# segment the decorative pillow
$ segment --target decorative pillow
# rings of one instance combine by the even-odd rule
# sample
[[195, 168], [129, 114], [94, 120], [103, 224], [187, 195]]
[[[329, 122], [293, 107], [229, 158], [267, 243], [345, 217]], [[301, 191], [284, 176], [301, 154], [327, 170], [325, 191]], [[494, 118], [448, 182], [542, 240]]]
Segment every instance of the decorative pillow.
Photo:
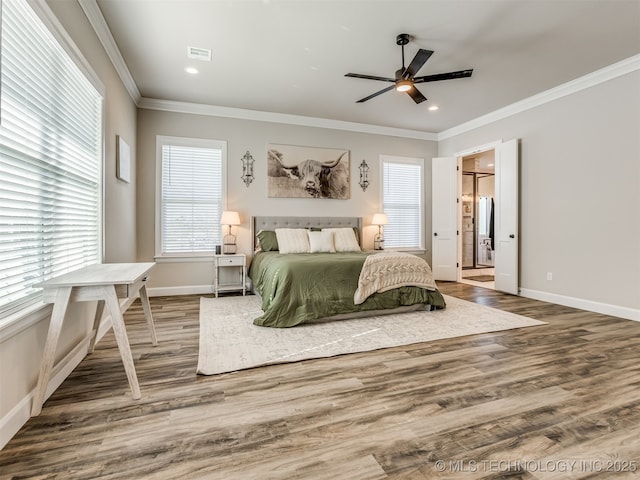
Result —
[[336, 252], [348, 252], [361, 251], [360, 247], [358, 243], [353, 229], [349, 227], [345, 227], [343, 228], [326, 228], [322, 231], [331, 231], [334, 237], [334, 244]]
[[352, 227], [354, 234], [355, 235], [357, 244], [360, 245], [360, 233], [358, 227]]
[[276, 229], [275, 231], [279, 248], [279, 252], [282, 254], [295, 253], [310, 253], [310, 247], [308, 233], [307, 229], [291, 229], [285, 228], [283, 229]]
[[310, 246], [310, 252], [313, 253], [321, 253], [319, 252], [333, 253], [336, 251], [334, 246], [333, 233], [326, 231], [309, 231], [308, 234]]
[[279, 249], [277, 238], [275, 231], [262, 230], [256, 235], [259, 241], [260, 249], [263, 251], [278, 251]]

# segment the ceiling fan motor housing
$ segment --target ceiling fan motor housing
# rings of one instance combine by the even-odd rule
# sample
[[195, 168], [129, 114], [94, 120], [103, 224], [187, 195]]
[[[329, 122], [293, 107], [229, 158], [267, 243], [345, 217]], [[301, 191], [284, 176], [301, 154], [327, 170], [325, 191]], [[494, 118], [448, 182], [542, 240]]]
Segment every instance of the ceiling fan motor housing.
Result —
[[405, 33], [400, 33], [402, 34], [397, 35], [396, 41], [397, 45], [399, 45], [403, 46], [409, 43], [410, 39], [410, 35]]
[[394, 89], [400, 92], [404, 92], [408, 94], [416, 104], [424, 102], [428, 99], [416, 88], [415, 84], [468, 77], [472, 75], [473, 69], [416, 77], [417, 73], [434, 52], [433, 51], [420, 48], [410, 63], [408, 67], [405, 66], [404, 46], [410, 42], [411, 36], [406, 33], [397, 34], [396, 41], [397, 45], [401, 45], [402, 55], [402, 67], [395, 71], [394, 78], [389, 78], [362, 74], [348, 73], [344, 76], [380, 81], [391, 82], [394, 84], [357, 101], [357, 103], [363, 103], [377, 96]]

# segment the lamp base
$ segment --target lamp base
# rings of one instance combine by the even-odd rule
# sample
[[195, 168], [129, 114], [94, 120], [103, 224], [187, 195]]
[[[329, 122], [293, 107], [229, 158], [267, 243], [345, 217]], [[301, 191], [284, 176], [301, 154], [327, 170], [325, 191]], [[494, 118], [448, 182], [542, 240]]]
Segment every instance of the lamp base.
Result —
[[237, 252], [236, 237], [235, 235], [231, 235], [229, 234], [224, 236], [223, 240], [222, 253], [225, 254], [234, 254]]
[[384, 250], [384, 239], [381, 234], [377, 234], [374, 238], [374, 250]]

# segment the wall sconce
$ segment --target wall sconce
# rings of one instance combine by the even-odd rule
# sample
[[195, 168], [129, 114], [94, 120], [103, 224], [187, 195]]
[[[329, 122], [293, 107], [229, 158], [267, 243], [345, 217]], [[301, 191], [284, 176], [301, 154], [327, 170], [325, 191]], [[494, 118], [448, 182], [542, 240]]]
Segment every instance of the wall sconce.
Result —
[[369, 185], [368, 176], [369, 167], [366, 162], [364, 159], [359, 166], [360, 174], [360, 179], [359, 184], [364, 192], [365, 191]]
[[254, 178], [253, 172], [253, 168], [254, 160], [252, 156], [248, 150], [241, 159], [243, 166], [243, 171], [242, 178], [248, 188], [250, 184], [251, 184]]
[[384, 239], [382, 231], [382, 225], [387, 225], [388, 221], [387, 215], [383, 213], [377, 213], [373, 215], [371, 223], [373, 225], [377, 225], [379, 230], [377, 235], [375, 235], [374, 240], [374, 250], [384, 250]]
[[232, 234], [232, 226], [241, 224], [238, 212], [232, 211], [223, 211], [220, 222], [220, 224], [228, 226], [228, 230], [227, 234], [223, 238], [223, 254], [235, 254], [237, 249], [236, 242], [236, 236]]

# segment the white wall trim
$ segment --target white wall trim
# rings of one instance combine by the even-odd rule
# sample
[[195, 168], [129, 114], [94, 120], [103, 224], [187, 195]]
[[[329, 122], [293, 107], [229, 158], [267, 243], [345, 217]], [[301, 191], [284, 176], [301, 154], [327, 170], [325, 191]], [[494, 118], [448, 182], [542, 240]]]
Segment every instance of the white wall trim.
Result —
[[360, 123], [297, 115], [260, 111], [229, 107], [156, 99], [143, 97], [137, 105], [141, 108], [172, 112], [256, 121], [332, 129], [362, 133], [435, 141], [437, 140], [437, 134], [430, 132], [426, 132]]
[[64, 28], [45, 0], [28, 0], [28, 3], [39, 18], [76, 65], [90, 82], [102, 97], [104, 98], [106, 90], [104, 84], [82, 53], [73, 40]]
[[437, 140], [441, 141], [461, 134], [498, 121], [513, 115], [542, 105], [624, 75], [640, 69], [640, 54], [638, 54], [588, 74], [502, 108], [441, 132], [437, 136]]
[[566, 306], [617, 317], [636, 321], [640, 321], [640, 309], [636, 309], [609, 304], [583, 299], [546, 292], [528, 289], [520, 289], [520, 294], [525, 297]]
[[[15, 405], [0, 421], [0, 451], [31, 417], [31, 410], [33, 398], [35, 395], [35, 388]], [[62, 359], [55, 365], [50, 379], [46, 389], [45, 400], [57, 389], [86, 356], [89, 343], [91, 339], [90, 334], [81, 341]]]
[[496, 150], [503, 142], [501, 138], [497, 140], [477, 147], [473, 147], [453, 154], [453, 156], [458, 157], [463, 157], [488, 151], [489, 150]]
[[127, 91], [137, 105], [141, 98], [141, 94], [127, 66], [104, 18], [96, 0], [78, 0], [80, 5], [99, 39], [125, 87]]
[[96, 0], [78, 0], [105, 50], [131, 97], [139, 108], [173, 112], [286, 124], [314, 127], [432, 141], [438, 142], [550, 102], [585, 89], [640, 69], [640, 54], [628, 58], [510, 105], [438, 133], [429, 132], [313, 117], [243, 109], [238, 108], [155, 99], [142, 96], [118, 48]]
[[212, 294], [213, 292], [213, 286], [208, 284], [206, 285], [193, 285], [169, 287], [163, 287], [147, 288], [147, 292], [150, 297], [165, 296], [170, 296]]

